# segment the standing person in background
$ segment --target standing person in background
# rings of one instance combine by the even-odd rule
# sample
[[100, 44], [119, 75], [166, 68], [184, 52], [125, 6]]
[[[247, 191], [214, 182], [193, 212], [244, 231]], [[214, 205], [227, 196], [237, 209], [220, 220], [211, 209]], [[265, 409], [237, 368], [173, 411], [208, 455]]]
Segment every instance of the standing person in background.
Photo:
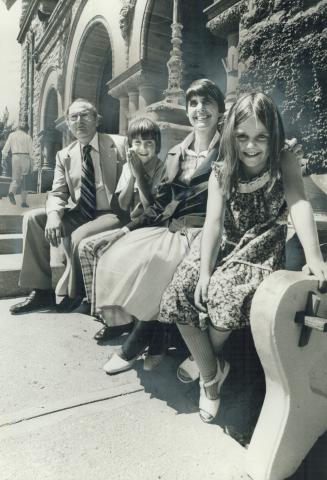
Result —
[[84, 295], [84, 284], [78, 254], [78, 246], [81, 240], [97, 233], [122, 226], [121, 211], [114, 196], [115, 191], [125, 160], [126, 138], [122, 136], [97, 133], [98, 115], [95, 107], [89, 100], [78, 98], [68, 108], [66, 114], [67, 124], [76, 141], [57, 153], [53, 185], [47, 199], [45, 208], [32, 210], [24, 216], [24, 243], [22, 267], [19, 282], [21, 286], [34, 289], [25, 301], [12, 306], [10, 310], [12, 314], [24, 313], [54, 305], [55, 297], [52, 287], [52, 277], [50, 263], [50, 245], [58, 247], [63, 238], [70, 240], [67, 252], [67, 293], [57, 308], [61, 311], [71, 311], [81, 303]]
[[33, 146], [32, 139], [28, 133], [28, 125], [24, 123], [20, 122], [18, 128], [9, 135], [2, 152], [2, 169], [5, 170], [5, 165], [9, 152], [11, 152], [12, 158], [12, 182], [10, 183], [8, 197], [10, 202], [15, 205], [16, 204], [15, 195], [19, 187], [21, 188], [21, 207], [28, 208], [27, 200], [26, 181], [26, 176], [31, 172], [33, 153]]

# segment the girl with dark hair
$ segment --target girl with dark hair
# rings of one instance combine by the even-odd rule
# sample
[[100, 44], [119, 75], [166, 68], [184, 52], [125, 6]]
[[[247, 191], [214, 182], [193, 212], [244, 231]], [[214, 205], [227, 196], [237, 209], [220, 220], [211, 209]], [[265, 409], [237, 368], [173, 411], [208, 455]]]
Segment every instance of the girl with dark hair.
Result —
[[310, 204], [305, 197], [300, 166], [294, 153], [285, 146], [284, 130], [280, 115], [273, 101], [261, 92], [242, 95], [228, 112], [222, 136], [218, 161], [214, 163], [209, 182], [207, 213], [202, 234], [195, 239], [188, 254], [179, 266], [171, 282], [162, 297], [159, 320], [165, 323], [176, 323], [200, 371], [200, 417], [205, 422], [212, 422], [218, 413], [220, 398], [220, 390], [229, 372], [229, 365], [221, 356], [221, 348], [233, 330], [248, 326], [251, 302], [257, 287], [271, 272], [284, 268], [288, 210], [304, 250], [309, 271], [318, 277], [321, 283], [327, 280], [327, 266], [324, 262], [319, 246], [316, 228]]
[[[151, 344], [143, 368], [150, 370], [159, 364], [164, 352], [165, 329], [157, 320], [162, 293], [170, 282], [176, 268], [188, 251], [192, 242], [201, 230], [204, 222], [208, 180], [212, 161], [217, 160], [220, 137], [218, 127], [224, 108], [223, 97], [217, 86], [209, 80], [203, 79], [193, 83], [186, 93], [187, 103], [187, 114], [193, 129], [184, 141], [169, 151], [165, 164], [165, 172], [152, 204], [145, 210], [144, 214], [127, 224], [118, 234], [114, 234], [109, 241], [111, 246], [99, 261], [96, 286], [97, 308], [108, 327], [115, 325], [115, 312], [120, 308], [137, 319], [133, 330], [119, 351], [115, 352], [104, 367], [105, 371], [110, 374], [116, 373], [129, 369], [147, 345]], [[112, 245], [117, 238], [121, 239]]]
[[[137, 218], [153, 201], [153, 194], [160, 181], [163, 170], [163, 163], [158, 156], [161, 146], [161, 135], [159, 127], [154, 121], [144, 117], [138, 117], [130, 122], [127, 134], [129, 147], [126, 153], [127, 162], [123, 166], [121, 175], [116, 188], [116, 193], [120, 208], [127, 213], [132, 220]], [[79, 255], [83, 276], [87, 302], [90, 306], [90, 313], [95, 315], [95, 293], [96, 277], [98, 260], [109, 247], [108, 239], [113, 231], [111, 230], [89, 237], [81, 242], [79, 246]]]

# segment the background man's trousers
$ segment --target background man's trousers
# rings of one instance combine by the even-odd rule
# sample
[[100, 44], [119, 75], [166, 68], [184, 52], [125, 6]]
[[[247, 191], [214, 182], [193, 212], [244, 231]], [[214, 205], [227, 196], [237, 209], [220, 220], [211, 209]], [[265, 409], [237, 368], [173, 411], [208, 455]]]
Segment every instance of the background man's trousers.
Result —
[[[44, 208], [39, 208], [31, 211], [24, 215], [23, 227], [24, 243], [22, 267], [19, 282], [19, 286], [35, 289], [52, 289], [52, 282], [50, 262], [50, 244], [46, 241], [44, 232], [47, 218]], [[68, 288], [68, 294], [71, 298], [84, 295], [84, 290], [82, 273], [78, 253], [78, 246], [81, 240], [91, 235], [113, 229], [118, 228], [122, 225], [121, 221], [115, 213], [99, 212], [94, 220], [85, 223], [78, 210], [67, 210], [64, 215], [62, 220], [63, 224], [63, 237], [71, 236], [71, 268], [69, 273]]]

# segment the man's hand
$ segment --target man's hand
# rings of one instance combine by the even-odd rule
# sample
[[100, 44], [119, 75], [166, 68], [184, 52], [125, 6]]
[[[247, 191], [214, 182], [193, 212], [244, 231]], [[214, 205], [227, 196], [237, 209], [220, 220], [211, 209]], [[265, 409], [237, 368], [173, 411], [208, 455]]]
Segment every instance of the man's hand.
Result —
[[62, 235], [62, 221], [60, 217], [57, 212], [52, 212], [48, 214], [45, 230], [45, 237], [48, 242], [54, 247], [58, 247], [61, 241]]

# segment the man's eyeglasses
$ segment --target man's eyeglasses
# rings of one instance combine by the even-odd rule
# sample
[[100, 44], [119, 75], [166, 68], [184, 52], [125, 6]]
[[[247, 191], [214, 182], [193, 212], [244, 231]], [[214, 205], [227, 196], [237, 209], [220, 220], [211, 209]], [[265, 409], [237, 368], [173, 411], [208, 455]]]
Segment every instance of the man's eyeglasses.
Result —
[[79, 117], [82, 120], [88, 120], [88, 121], [95, 118], [95, 116], [92, 112], [88, 111], [84, 111], [86, 112], [81, 112], [68, 115], [68, 117], [69, 121], [74, 122], [78, 121]]

